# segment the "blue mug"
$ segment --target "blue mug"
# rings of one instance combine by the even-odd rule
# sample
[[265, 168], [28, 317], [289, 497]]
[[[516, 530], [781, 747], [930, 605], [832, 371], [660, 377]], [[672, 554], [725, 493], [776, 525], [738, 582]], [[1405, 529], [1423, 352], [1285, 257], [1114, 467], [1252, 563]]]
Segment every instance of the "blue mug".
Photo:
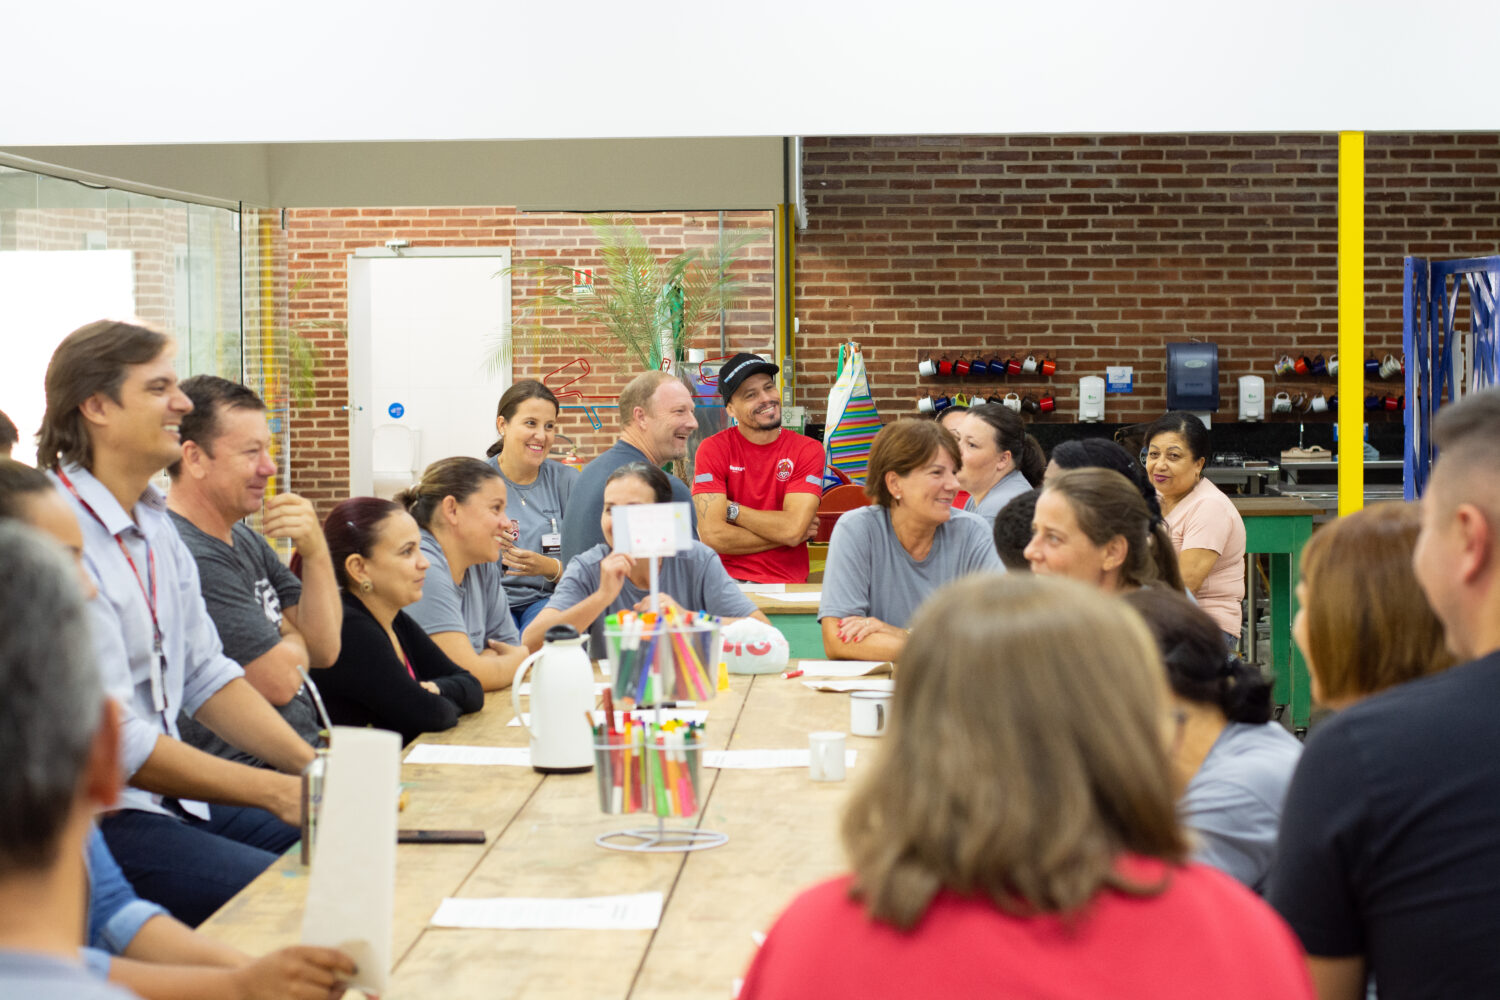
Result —
[[1369, 358], [1365, 363], [1365, 370], [1367, 378], [1380, 378], [1381, 362], [1373, 358]]
[[1322, 354], [1317, 354], [1311, 360], [1310, 367], [1312, 375], [1319, 376], [1325, 376], [1329, 373], [1326, 361]]

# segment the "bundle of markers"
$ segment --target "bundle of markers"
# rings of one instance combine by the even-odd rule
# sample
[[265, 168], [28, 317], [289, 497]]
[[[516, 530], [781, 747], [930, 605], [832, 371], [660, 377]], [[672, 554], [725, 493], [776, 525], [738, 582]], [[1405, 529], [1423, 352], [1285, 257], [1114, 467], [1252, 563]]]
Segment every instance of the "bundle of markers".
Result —
[[594, 725], [596, 772], [601, 810], [609, 815], [651, 811], [660, 817], [686, 817], [696, 815], [699, 802], [700, 758], [704, 724], [672, 720], [657, 726], [623, 713], [623, 726], [616, 730], [613, 712], [605, 712], [605, 723]]
[[714, 674], [720, 659], [720, 618], [708, 614], [690, 612], [676, 613], [669, 607], [659, 616], [649, 613], [621, 612], [607, 616], [605, 631], [608, 656], [612, 667], [614, 696], [623, 706], [646, 705], [668, 700], [707, 701], [715, 695]]

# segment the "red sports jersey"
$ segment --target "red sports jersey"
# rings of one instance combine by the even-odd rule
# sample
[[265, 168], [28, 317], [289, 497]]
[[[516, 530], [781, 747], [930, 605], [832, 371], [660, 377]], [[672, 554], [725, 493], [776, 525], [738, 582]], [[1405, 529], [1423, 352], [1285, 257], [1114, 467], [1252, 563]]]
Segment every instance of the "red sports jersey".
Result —
[[[787, 493], [821, 495], [824, 460], [823, 449], [816, 441], [784, 427], [775, 441], [767, 446], [750, 443], [737, 427], [731, 427], [702, 441], [695, 459], [693, 493], [724, 493], [730, 501], [756, 510], [780, 511]], [[798, 583], [807, 581], [809, 570], [808, 546], [804, 543], [750, 554], [720, 554], [725, 569], [735, 579], [763, 583]]]

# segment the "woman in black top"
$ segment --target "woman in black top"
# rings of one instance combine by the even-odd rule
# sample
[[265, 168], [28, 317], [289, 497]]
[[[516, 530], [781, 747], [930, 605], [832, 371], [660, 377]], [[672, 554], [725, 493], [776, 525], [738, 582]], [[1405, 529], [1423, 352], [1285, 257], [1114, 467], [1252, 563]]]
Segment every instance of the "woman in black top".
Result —
[[483, 708], [484, 692], [473, 675], [455, 665], [402, 609], [420, 599], [428, 562], [421, 552], [418, 526], [399, 504], [375, 498], [353, 498], [337, 505], [324, 523], [324, 532], [343, 587], [344, 615], [340, 655], [333, 665], [315, 676], [332, 721], [340, 725], [371, 726], [397, 731], [406, 743], [422, 733], [452, 728], [460, 715]]

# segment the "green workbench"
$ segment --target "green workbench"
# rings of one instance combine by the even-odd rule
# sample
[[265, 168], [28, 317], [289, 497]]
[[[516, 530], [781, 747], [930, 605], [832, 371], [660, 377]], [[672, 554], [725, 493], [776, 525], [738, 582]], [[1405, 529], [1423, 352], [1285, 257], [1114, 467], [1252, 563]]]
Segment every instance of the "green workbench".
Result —
[[[817, 617], [818, 604], [793, 602], [775, 595], [763, 596], [752, 593], [751, 598], [788, 640], [791, 659], [825, 659], [820, 623]], [[822, 583], [788, 584], [784, 590], [789, 594], [821, 592]]]
[[[1263, 555], [1267, 557], [1270, 586], [1270, 652], [1274, 683], [1273, 699], [1276, 705], [1290, 708], [1292, 729], [1300, 735], [1307, 728], [1311, 707], [1310, 680], [1305, 662], [1291, 635], [1291, 624], [1299, 608], [1296, 594], [1302, 551], [1312, 534], [1313, 518], [1322, 510], [1296, 497], [1233, 497], [1232, 501], [1245, 524], [1247, 556]], [[1258, 581], [1252, 559], [1247, 572], [1247, 606], [1253, 610]], [[1254, 633], [1249, 634], [1250, 648], [1244, 651], [1254, 657]]]

